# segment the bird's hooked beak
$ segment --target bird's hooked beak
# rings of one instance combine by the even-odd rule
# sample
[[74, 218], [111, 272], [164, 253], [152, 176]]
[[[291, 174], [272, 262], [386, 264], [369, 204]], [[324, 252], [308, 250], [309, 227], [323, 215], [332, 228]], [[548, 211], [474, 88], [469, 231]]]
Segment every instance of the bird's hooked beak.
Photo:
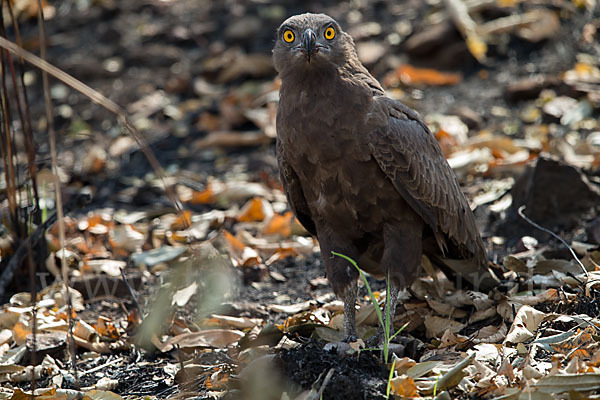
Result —
[[302, 50], [306, 58], [309, 63], [312, 55], [317, 52], [316, 41], [316, 35], [314, 31], [310, 29], [306, 29], [302, 36]]

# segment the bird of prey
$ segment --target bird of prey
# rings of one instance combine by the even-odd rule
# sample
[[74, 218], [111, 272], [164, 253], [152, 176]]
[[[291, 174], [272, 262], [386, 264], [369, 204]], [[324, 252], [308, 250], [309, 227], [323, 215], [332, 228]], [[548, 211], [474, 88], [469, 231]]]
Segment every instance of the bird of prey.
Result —
[[486, 263], [486, 254], [474, 217], [454, 175], [433, 135], [415, 111], [403, 104], [386, 96], [382, 87], [359, 61], [353, 40], [334, 19], [324, 14], [307, 13], [290, 17], [279, 27], [273, 53], [274, 65], [281, 79], [280, 97], [277, 115], [277, 156], [281, 179], [290, 206], [302, 225], [318, 239], [327, 276], [335, 293], [344, 300], [344, 341], [356, 341], [355, 311], [358, 271], [344, 258], [332, 257], [332, 252], [338, 252], [356, 260], [361, 268], [376, 277], [389, 279], [389, 315], [394, 315], [399, 290], [411, 284], [415, 277], [423, 252], [451, 255], [471, 260], [482, 268]]

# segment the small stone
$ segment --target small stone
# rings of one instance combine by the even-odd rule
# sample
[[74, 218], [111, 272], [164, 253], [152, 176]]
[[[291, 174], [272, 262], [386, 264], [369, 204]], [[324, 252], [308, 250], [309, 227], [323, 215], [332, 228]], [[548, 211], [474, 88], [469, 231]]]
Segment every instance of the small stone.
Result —
[[519, 241], [516, 246], [516, 252], [521, 252], [534, 249], [536, 248], [538, 244], [538, 240], [533, 237], [529, 236], [523, 236]]
[[385, 54], [386, 50], [385, 46], [378, 42], [374, 41], [368, 41], [366, 42], [362, 42], [357, 44], [357, 52], [360, 59], [364, 64], [371, 65], [377, 62]]
[[536, 107], [532, 105], [530, 105], [520, 112], [520, 117], [523, 122], [529, 123], [533, 123], [539, 120], [540, 120], [542, 114], [540, 110]]
[[543, 111], [548, 115], [560, 119], [565, 113], [577, 106], [577, 100], [570, 97], [564, 96], [559, 96], [547, 102], [543, 107]]

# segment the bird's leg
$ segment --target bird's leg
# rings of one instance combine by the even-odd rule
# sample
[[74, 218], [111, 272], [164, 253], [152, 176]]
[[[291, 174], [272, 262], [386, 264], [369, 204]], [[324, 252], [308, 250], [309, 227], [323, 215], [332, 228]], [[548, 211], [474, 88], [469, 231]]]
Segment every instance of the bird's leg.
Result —
[[[387, 283], [388, 289], [386, 293], [386, 299], [383, 314], [383, 320], [384, 324], [379, 326], [374, 336], [371, 337], [368, 342], [369, 346], [382, 347], [385, 341], [395, 333], [393, 323], [398, 300], [399, 290], [398, 286], [392, 282], [388, 276]], [[389, 320], [389, 325], [385, 322]], [[388, 330], [388, 334], [386, 336], [386, 330]]]
[[355, 318], [355, 306], [358, 289], [357, 280], [353, 279], [348, 285], [342, 295], [344, 303], [344, 337], [341, 342], [333, 342], [327, 343], [324, 347], [325, 352], [335, 350], [340, 355], [352, 354], [355, 350], [353, 349], [351, 344], [358, 341]]
[[357, 334], [355, 318], [355, 306], [357, 294], [357, 281], [353, 280], [347, 288], [344, 294], [344, 337], [343, 341], [349, 343], [357, 341], [358, 337]]
[[374, 337], [368, 340], [369, 346], [375, 345], [379, 347], [383, 345], [386, 339], [385, 328], [391, 329], [387, 339], [396, 332], [391, 332], [393, 324], [392, 324], [398, 300], [399, 289], [410, 285], [416, 276], [422, 252], [422, 243], [423, 221], [415, 216], [411, 220], [410, 216], [405, 216], [400, 225], [392, 224], [384, 226], [384, 250], [381, 262], [382, 269], [387, 273], [387, 295], [384, 319], [387, 314], [391, 323], [387, 327], [381, 326]]

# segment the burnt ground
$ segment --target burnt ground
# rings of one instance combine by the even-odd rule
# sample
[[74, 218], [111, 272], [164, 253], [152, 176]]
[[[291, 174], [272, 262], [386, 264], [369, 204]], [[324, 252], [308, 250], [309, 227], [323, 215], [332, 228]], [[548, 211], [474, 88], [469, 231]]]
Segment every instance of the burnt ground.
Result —
[[[227, 180], [238, 175], [254, 183], [278, 177], [273, 143], [250, 147], [185, 151], [209, 133], [200, 122], [204, 114], [224, 119], [223, 126], [240, 131], [255, 131], [256, 126], [247, 120], [229, 121], [222, 111], [222, 99], [273, 81], [276, 72], [268, 65], [224, 76], [223, 71], [239, 53], [269, 56], [277, 26], [287, 16], [308, 10], [330, 13], [360, 43], [373, 41], [384, 43], [384, 54], [366, 65], [381, 80], [401, 62], [462, 73], [461, 84], [442, 87], [401, 87], [402, 99], [422, 114], [449, 113], [466, 106], [475, 114], [475, 127], [505, 134], [514, 139], [524, 139], [524, 124], [519, 116], [529, 103], [525, 96], [513, 99], [506, 95], [510, 83], [539, 73], [556, 77], [573, 66], [580, 52], [597, 53], [597, 44], [584, 44], [580, 35], [585, 24], [600, 14], [575, 9], [569, 4], [550, 7], [562, 14], [560, 30], [551, 38], [534, 43], [512, 36], [490, 47], [486, 64], [479, 63], [469, 54], [456, 29], [430, 51], [407, 53], [404, 38], [420, 31], [433, 9], [421, 1], [367, 1], [357, 5], [328, 1], [286, 1], [276, 5], [257, 1], [168, 1], [104, 0], [91, 5], [83, 1], [65, 0], [56, 5], [56, 14], [47, 24], [48, 60], [101, 92], [133, 113], [140, 111], [130, 105], [158, 90], [175, 106], [188, 102], [176, 120], [163, 107], [141, 119], [144, 136], [163, 167], [170, 173], [182, 173], [203, 188], [211, 176]], [[67, 197], [83, 187], [92, 188], [94, 199], [79, 215], [95, 209], [113, 207], [132, 211], [160, 209], [171, 205], [162, 190], [145, 181], [131, 190], [132, 182], [153, 172], [140, 150], [132, 148], [111, 158], [106, 169], [91, 174], [84, 166], [85, 155], [97, 148], [110, 149], [123, 130], [112, 115], [54, 80], [51, 86], [56, 114], [54, 122], [59, 136], [59, 159], [68, 176]], [[320, 350], [321, 345], [303, 338], [305, 346], [280, 352], [282, 371], [296, 386], [289, 394], [308, 389], [332, 366], [338, 370], [324, 393], [326, 399], [383, 398], [387, 371], [373, 355], [344, 359]], [[236, 303], [249, 302], [265, 306], [283, 297], [292, 304], [325, 296], [331, 291], [327, 285], [312, 287], [309, 282], [324, 275], [318, 252], [310, 257], [276, 262], [270, 269], [286, 278], [247, 282], [240, 272]], [[498, 264], [504, 255], [514, 253], [522, 236], [533, 236], [567, 258], [554, 240], [517, 219], [513, 210], [499, 216], [481, 205], [475, 212], [492, 260]], [[153, 395], [161, 398], [175, 393], [176, 389], [160, 382], [162, 361], [175, 359], [132, 350], [112, 373], [115, 377], [136, 376], [138, 381], [120, 385], [113, 391], [123, 395]], [[552, 220], [544, 221], [568, 239], [596, 243], [588, 228], [595, 214], [582, 214], [575, 224], [553, 224]], [[28, 69], [33, 83], [29, 88], [32, 116], [44, 115], [39, 71]], [[21, 24], [26, 49], [38, 52], [36, 23], [31, 21]], [[50, 153], [42, 128], [37, 133], [39, 169], [49, 168]], [[471, 198], [483, 189], [489, 176], [465, 176], [462, 180]], [[258, 311], [240, 310], [239, 315], [264, 317], [269, 323], [282, 323], [286, 315], [262, 309]], [[106, 313], [99, 304], [88, 311], [92, 321], [95, 313]], [[576, 203], [578, 198], [566, 191], [564, 203]], [[570, 129], [558, 124], [556, 136], [564, 135]], [[196, 213], [211, 208], [205, 205], [191, 206]], [[492, 244], [491, 237], [503, 237], [502, 244]], [[556, 91], [568, 93], [571, 89], [558, 86]], [[502, 11], [492, 10], [487, 17], [497, 16]], [[589, 176], [598, 176], [598, 171], [590, 170]], [[133, 308], [131, 301], [125, 301], [126, 308]], [[403, 21], [410, 29], [397, 27]], [[44, 126], [38, 117], [35, 126]], [[400, 38], [390, 40], [400, 30]], [[144, 366], [135, 365], [144, 359]]]

